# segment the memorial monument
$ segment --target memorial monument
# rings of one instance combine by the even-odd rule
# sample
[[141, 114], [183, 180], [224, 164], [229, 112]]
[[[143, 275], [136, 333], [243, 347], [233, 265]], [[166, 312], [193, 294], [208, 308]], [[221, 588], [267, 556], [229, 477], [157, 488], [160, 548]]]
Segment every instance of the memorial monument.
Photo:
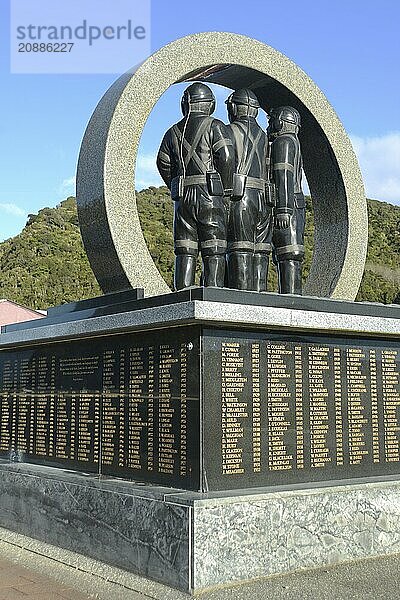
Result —
[[[0, 527], [21, 544], [58, 559], [67, 551], [69, 564], [82, 565], [82, 555], [192, 593], [206, 588], [289, 571], [400, 551], [399, 493], [400, 487], [400, 307], [354, 302], [364, 266], [367, 240], [366, 203], [358, 165], [348, 137], [325, 97], [302, 71], [281, 54], [259, 42], [235, 34], [207, 33], [182, 38], [157, 52], [135, 71], [122, 76], [103, 97], [87, 126], [80, 153], [77, 182], [79, 220], [87, 254], [105, 296], [49, 309], [45, 320], [7, 326], [0, 339]], [[175, 201], [175, 293], [167, 288], [148, 253], [138, 219], [132, 176], [139, 139], [148, 113], [169, 84], [188, 81], [182, 104], [184, 119], [168, 131], [160, 147], [158, 165]], [[304, 202], [301, 186], [302, 162], [314, 202], [315, 242], [312, 269], [302, 290]], [[227, 86], [229, 126], [213, 118], [212, 82]], [[280, 294], [265, 292], [270, 246], [279, 271]], [[194, 286], [194, 263], [200, 250], [203, 261], [203, 286]], [[269, 113], [268, 135], [255, 119], [260, 108]]]

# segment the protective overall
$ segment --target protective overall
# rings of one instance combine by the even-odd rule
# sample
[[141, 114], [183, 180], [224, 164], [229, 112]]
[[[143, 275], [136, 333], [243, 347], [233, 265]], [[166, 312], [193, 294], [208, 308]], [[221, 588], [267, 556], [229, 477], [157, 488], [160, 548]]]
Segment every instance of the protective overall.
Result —
[[229, 200], [232, 189], [232, 180], [234, 164], [234, 149], [226, 126], [220, 121], [210, 116], [215, 110], [215, 98], [210, 88], [202, 83], [194, 83], [185, 90], [182, 100], [182, 110], [184, 118], [166, 132], [158, 152], [157, 165], [161, 176], [171, 192], [171, 197], [175, 201], [174, 232], [175, 270], [174, 275], [175, 289], [179, 290], [194, 285], [197, 258], [200, 245], [203, 264], [202, 285], [223, 287], [225, 279], [225, 256], [227, 244], [227, 225]]
[[246, 88], [234, 92], [227, 100], [227, 105], [232, 139], [235, 145], [236, 169], [233, 180], [233, 188], [228, 230], [228, 284], [230, 288], [262, 291], [266, 291], [269, 256], [271, 250], [272, 222], [272, 200], [270, 195], [266, 196], [266, 162], [268, 146], [268, 138], [256, 120], [260, 105], [254, 93]]
[[273, 255], [278, 271], [280, 293], [302, 294], [302, 263], [304, 255], [305, 200], [302, 190], [302, 161], [300, 144], [298, 138], [298, 133], [300, 126], [300, 114], [292, 107], [281, 107], [271, 110], [268, 131], [271, 142], [271, 165], [276, 191], [276, 204], [273, 240]]

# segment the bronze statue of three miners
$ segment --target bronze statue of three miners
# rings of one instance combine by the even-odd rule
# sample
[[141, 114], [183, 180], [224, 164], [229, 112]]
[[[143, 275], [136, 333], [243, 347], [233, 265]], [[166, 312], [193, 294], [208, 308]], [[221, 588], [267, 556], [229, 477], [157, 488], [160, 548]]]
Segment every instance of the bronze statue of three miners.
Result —
[[176, 291], [193, 286], [199, 249], [202, 257], [202, 285], [263, 292], [267, 290], [268, 265], [271, 253], [278, 271], [279, 293], [302, 294], [302, 263], [304, 256], [305, 202], [302, 190], [302, 160], [299, 140], [300, 116], [296, 109], [286, 106], [269, 110], [269, 123], [266, 133], [257, 122], [260, 105], [254, 92], [249, 89], [240, 89], [233, 92], [226, 101], [229, 121], [229, 126], [212, 116], [216, 105], [212, 90], [204, 83], [193, 83], [184, 92], [181, 103], [183, 118], [165, 133], [158, 153], [157, 166], [175, 204], [174, 223], [174, 246], [175, 258], [174, 283]]

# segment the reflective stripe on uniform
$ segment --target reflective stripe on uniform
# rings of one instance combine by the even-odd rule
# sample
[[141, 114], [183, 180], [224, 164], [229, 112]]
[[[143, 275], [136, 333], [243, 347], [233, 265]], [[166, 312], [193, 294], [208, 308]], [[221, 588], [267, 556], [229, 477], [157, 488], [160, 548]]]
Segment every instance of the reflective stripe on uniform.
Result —
[[288, 170], [294, 173], [294, 166], [289, 163], [285, 162], [281, 162], [273, 164], [273, 170]]
[[255, 246], [255, 252], [271, 252], [272, 247], [270, 243], [256, 243]]
[[198, 250], [198, 242], [197, 242], [190, 240], [175, 240], [174, 245], [177, 248], [187, 248], [194, 249]]
[[254, 189], [264, 190], [265, 188], [265, 180], [261, 178], [256, 178], [248, 176], [247, 175], [246, 183], [246, 187]]
[[158, 157], [165, 162], [169, 164], [170, 162], [170, 156], [166, 153], [164, 151], [160, 150], [158, 154]]
[[226, 248], [227, 244], [226, 240], [217, 239], [214, 239], [210, 240], [206, 240], [201, 242], [201, 247], [204, 248], [208, 248], [217, 246], [222, 248]]
[[184, 178], [184, 184], [183, 182], [184, 187], [192, 185], [197, 185], [206, 184], [207, 180], [205, 175], [192, 175]]
[[222, 148], [228, 146], [233, 146], [233, 144], [231, 140], [229, 139], [223, 139], [221, 140], [220, 140], [213, 145], [213, 151], [216, 152]]
[[300, 245], [293, 244], [289, 245], [275, 248], [275, 252], [278, 256], [283, 254], [296, 253], [294, 252], [304, 253], [304, 245]]
[[238, 241], [234, 242], [228, 242], [228, 249], [231, 250], [238, 250], [242, 249], [247, 250], [254, 251], [254, 246], [255, 248], [254, 242], [242, 241]]

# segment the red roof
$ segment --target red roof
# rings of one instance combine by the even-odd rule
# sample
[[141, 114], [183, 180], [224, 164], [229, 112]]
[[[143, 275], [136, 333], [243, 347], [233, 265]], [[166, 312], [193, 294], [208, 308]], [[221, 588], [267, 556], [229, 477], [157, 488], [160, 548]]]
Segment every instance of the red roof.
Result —
[[27, 321], [42, 318], [45, 316], [39, 312], [28, 308], [6, 299], [0, 299], [0, 325], [4, 325], [14, 323]]

